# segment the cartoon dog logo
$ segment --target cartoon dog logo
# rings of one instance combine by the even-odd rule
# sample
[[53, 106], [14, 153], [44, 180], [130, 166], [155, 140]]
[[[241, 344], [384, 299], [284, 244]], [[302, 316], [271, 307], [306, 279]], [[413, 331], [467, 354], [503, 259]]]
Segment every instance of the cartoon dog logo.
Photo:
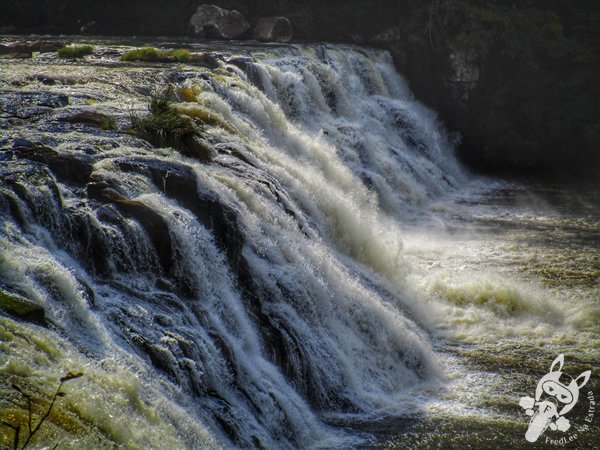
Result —
[[531, 418], [529, 426], [525, 436], [527, 441], [536, 442], [539, 437], [549, 426], [551, 430], [567, 431], [571, 426], [569, 420], [564, 417], [577, 404], [580, 389], [589, 381], [591, 374], [590, 370], [583, 372], [575, 379], [561, 371], [564, 364], [564, 355], [560, 354], [552, 364], [549, 373], [542, 377], [538, 383], [534, 399], [530, 397], [522, 397], [519, 404]]

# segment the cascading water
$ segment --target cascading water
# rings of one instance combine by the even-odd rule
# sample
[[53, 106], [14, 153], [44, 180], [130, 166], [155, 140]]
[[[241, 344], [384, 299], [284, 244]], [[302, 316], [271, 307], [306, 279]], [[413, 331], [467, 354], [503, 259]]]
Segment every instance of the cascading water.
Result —
[[[167, 80], [195, 90], [198, 101], [179, 106], [191, 115], [208, 109], [230, 126], [206, 130], [218, 154], [212, 164], [202, 164], [170, 150], [150, 150], [135, 142], [86, 156], [94, 170], [86, 187], [57, 180], [46, 168], [32, 162], [8, 161], [3, 164], [3, 256], [3, 285], [45, 305], [48, 317], [58, 333], [95, 359], [113, 357], [147, 371], [152, 362], [185, 403], [189, 415], [200, 418], [221, 440], [243, 446], [253, 445], [282, 446], [335, 444], [317, 414], [347, 412], [373, 414], [380, 410], [398, 409], [394, 395], [436, 379], [436, 363], [417, 311], [402, 294], [403, 263], [399, 217], [453, 186], [460, 174], [450, 147], [430, 112], [414, 101], [385, 52], [320, 47], [276, 50], [255, 59], [234, 57], [217, 72], [183, 71]], [[96, 190], [108, 186], [128, 200], [107, 205], [97, 200]], [[20, 225], [10, 214], [9, 201], [24, 219]], [[124, 100], [113, 94], [112, 107]]]
[[[93, 64], [58, 65], [53, 60], [4, 68], [5, 90], [22, 102], [3, 102], [4, 123], [11, 125], [0, 167], [0, 287], [43, 305], [49, 326], [44, 328], [2, 319], [6, 377], [28, 372], [42, 383], [73, 366], [87, 375], [70, 396], [62, 415], [95, 423], [93, 431], [68, 442], [72, 447], [118, 444], [155, 448], [226, 446], [282, 448], [346, 446], [361, 440], [332, 424], [345, 418], [371, 419], [417, 414], [441, 387], [439, 359], [430, 342], [436, 312], [417, 300], [406, 279], [411, 259], [405, 257], [403, 227], [434, 201], [464, 184], [467, 178], [454, 158], [451, 144], [431, 112], [415, 101], [385, 52], [336, 45], [226, 51], [217, 69], [116, 64], [111, 50]], [[204, 128], [204, 138], [215, 154], [211, 163], [201, 163], [172, 149], [156, 149], [127, 134], [64, 124], [66, 115], [89, 109], [109, 113], [124, 128], [131, 112], [142, 113], [152, 90], [167, 84], [186, 89], [188, 100], [174, 106], [189, 117], [209, 117], [214, 126]], [[59, 152], [45, 157], [16, 149], [24, 139]], [[70, 106], [55, 109], [45, 106], [38, 96], [69, 96]], [[40, 81], [46, 70], [59, 82], [49, 88]]]

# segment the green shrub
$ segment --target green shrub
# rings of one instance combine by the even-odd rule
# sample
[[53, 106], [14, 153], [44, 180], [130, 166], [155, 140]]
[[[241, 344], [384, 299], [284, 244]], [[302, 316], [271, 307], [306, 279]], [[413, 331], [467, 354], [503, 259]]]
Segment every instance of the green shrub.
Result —
[[94, 54], [94, 47], [87, 45], [82, 46], [67, 46], [60, 48], [57, 52], [60, 58], [70, 59], [74, 59], [81, 58], [87, 55]]

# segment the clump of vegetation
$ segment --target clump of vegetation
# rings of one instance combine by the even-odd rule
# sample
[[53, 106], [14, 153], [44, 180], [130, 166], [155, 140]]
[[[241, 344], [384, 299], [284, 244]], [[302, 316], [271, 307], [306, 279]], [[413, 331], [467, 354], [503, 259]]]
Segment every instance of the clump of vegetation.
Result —
[[188, 50], [184, 49], [177, 49], [172, 51], [169, 55], [179, 62], [190, 62], [192, 58], [192, 56]]
[[30, 444], [33, 438], [40, 429], [43, 424], [49, 417], [58, 398], [66, 396], [65, 392], [61, 391], [63, 384], [72, 380], [82, 377], [83, 373], [76, 373], [70, 372], [60, 379], [60, 383], [46, 411], [39, 419], [36, 426], [34, 423], [34, 417], [31, 396], [26, 393], [16, 385], [12, 387], [23, 396], [27, 401], [28, 418], [27, 425], [27, 433], [23, 444], [20, 448], [21, 432], [21, 424], [14, 424], [2, 421], [1, 424], [14, 430], [13, 450], [24, 449]]
[[94, 47], [87, 45], [83, 45], [81, 46], [66, 46], [58, 49], [57, 53], [60, 58], [71, 59], [75, 59], [82, 58], [87, 55], [94, 54]]
[[189, 62], [192, 60], [192, 56], [188, 50], [184, 49], [179, 49], [170, 51], [166, 51], [151, 47], [146, 47], [129, 51], [122, 55], [121, 60], [124, 61], [164, 62]]
[[132, 132], [139, 137], [146, 140], [156, 147], [172, 147], [180, 151], [185, 155], [195, 157], [206, 161], [211, 159], [211, 150], [201, 141], [201, 128], [189, 117], [179, 113], [173, 105], [174, 92], [171, 86], [153, 95], [146, 115], [141, 117], [133, 115], [131, 119], [132, 123]]
[[178, 91], [181, 98], [186, 102], [196, 102], [197, 98], [196, 93], [193, 88], [189, 87], [180, 87]]
[[174, 106], [177, 112], [193, 119], [207, 126], [219, 127], [233, 134], [236, 134], [236, 129], [231, 125], [223, 120], [221, 116], [210, 111], [196, 103], [185, 103]]
[[122, 61], [157, 61], [163, 56], [163, 52], [162, 52], [155, 48], [149, 47], [128, 51], [120, 57]]

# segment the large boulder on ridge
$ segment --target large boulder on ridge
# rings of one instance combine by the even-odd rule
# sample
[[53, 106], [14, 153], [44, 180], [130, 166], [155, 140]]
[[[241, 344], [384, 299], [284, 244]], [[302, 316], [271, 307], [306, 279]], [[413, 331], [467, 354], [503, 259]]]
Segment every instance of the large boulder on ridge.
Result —
[[289, 19], [285, 17], [271, 17], [267, 18], [263, 18], [258, 20], [254, 30], [254, 38], [260, 41], [273, 42], [289, 42], [293, 36], [293, 27]]
[[190, 25], [195, 33], [208, 37], [223, 39], [235, 39], [240, 37], [247, 33], [250, 29], [250, 24], [242, 14], [235, 10], [226, 10], [214, 5], [203, 4], [198, 7], [190, 20]]

